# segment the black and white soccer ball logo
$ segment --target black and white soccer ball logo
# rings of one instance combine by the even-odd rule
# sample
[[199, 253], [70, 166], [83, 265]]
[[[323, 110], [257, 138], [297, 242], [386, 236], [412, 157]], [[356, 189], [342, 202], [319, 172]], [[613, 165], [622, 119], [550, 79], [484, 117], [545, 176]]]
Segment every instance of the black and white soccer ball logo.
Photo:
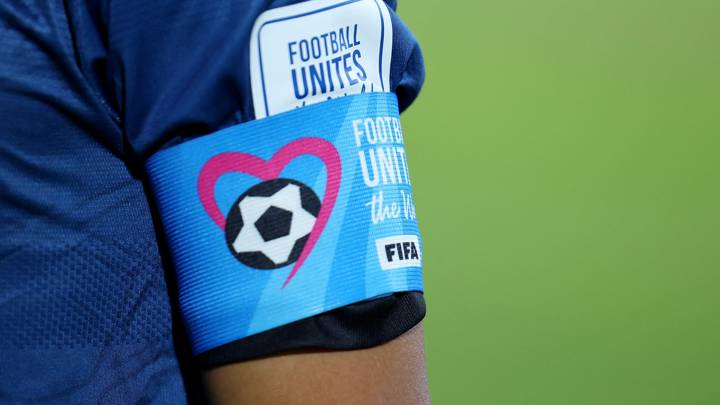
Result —
[[320, 209], [321, 203], [318, 197], [311, 188], [296, 180], [279, 178], [260, 183], [247, 190], [233, 205], [228, 215], [225, 230], [226, 241], [231, 252], [242, 263], [255, 269], [276, 269], [297, 261], [308, 239]]

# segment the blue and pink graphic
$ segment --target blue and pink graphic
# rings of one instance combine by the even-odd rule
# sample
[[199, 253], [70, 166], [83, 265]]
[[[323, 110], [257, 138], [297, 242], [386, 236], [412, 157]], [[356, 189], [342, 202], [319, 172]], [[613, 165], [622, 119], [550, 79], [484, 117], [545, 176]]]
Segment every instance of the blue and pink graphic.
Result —
[[316, 156], [324, 163], [327, 174], [326, 178], [325, 195], [312, 230], [302, 252], [293, 267], [284, 284], [288, 284], [300, 268], [322, 232], [334, 207], [341, 181], [341, 163], [339, 154], [333, 145], [329, 142], [319, 138], [301, 138], [284, 146], [268, 161], [253, 155], [242, 152], [225, 152], [211, 158], [201, 170], [198, 181], [198, 193], [202, 204], [208, 214], [220, 229], [225, 229], [225, 216], [219, 209], [215, 196], [215, 186], [220, 177], [224, 174], [232, 172], [244, 173], [266, 181], [278, 178], [283, 169], [294, 159], [303, 155]]
[[336, 99], [232, 127], [159, 152], [148, 160], [147, 167], [177, 276], [180, 308], [197, 354], [244, 337], [349, 304], [401, 291], [422, 291], [421, 247], [396, 100], [392, 93], [371, 93]]

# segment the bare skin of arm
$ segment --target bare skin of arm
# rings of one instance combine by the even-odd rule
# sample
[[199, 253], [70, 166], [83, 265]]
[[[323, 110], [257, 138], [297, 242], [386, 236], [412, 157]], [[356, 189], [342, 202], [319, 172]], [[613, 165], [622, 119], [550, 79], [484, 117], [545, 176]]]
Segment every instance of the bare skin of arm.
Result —
[[374, 348], [350, 351], [318, 351], [284, 354], [215, 368], [205, 373], [206, 388], [211, 402], [218, 405], [235, 404], [390, 404], [394, 405], [430, 403], [427, 384], [422, 325], [418, 325], [403, 335], [383, 345]]

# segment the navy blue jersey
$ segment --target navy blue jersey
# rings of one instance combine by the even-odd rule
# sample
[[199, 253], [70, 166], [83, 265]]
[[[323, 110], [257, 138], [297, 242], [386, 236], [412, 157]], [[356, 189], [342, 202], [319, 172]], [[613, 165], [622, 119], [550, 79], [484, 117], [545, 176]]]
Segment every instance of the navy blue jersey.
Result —
[[[182, 326], [175, 313], [172, 272], [167, 270], [162, 239], [145, 184], [143, 165], [148, 156], [165, 147], [255, 118], [249, 71], [249, 40], [253, 23], [261, 12], [298, 1], [223, 0], [211, 1], [12, 0], [0, 2], [0, 254], [0, 403], [130, 403], [134, 402], [185, 403], [197, 391], [194, 365], [189, 361]], [[393, 42], [389, 89], [397, 94], [402, 109], [415, 99], [424, 77], [422, 57], [414, 37], [392, 10]], [[215, 364], [250, 357], [248, 349], [260, 355], [299, 346], [313, 333], [306, 325], [295, 325], [281, 333], [247, 342], [242, 355], [217, 354]], [[379, 328], [352, 308], [342, 316], [355, 316], [359, 328]], [[408, 313], [406, 307], [391, 309], [386, 301], [374, 311], [396, 312], [400, 320]], [[395, 1], [386, 1], [394, 11]], [[355, 334], [350, 340], [364, 340]]]

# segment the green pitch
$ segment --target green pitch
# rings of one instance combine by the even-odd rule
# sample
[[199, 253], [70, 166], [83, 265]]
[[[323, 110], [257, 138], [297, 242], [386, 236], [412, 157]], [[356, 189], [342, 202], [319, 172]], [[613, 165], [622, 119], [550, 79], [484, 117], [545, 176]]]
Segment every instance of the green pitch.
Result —
[[429, 312], [426, 324], [430, 385], [435, 404], [546, 404], [550, 405], [669, 404], [720, 404], [720, 25], [720, 4], [717, 0], [655, 1], [628, 0], [458, 1], [401, 0], [399, 13], [416, 33], [424, 47], [429, 77], [421, 97], [404, 116], [406, 140], [420, 225], [424, 236], [424, 262]]

